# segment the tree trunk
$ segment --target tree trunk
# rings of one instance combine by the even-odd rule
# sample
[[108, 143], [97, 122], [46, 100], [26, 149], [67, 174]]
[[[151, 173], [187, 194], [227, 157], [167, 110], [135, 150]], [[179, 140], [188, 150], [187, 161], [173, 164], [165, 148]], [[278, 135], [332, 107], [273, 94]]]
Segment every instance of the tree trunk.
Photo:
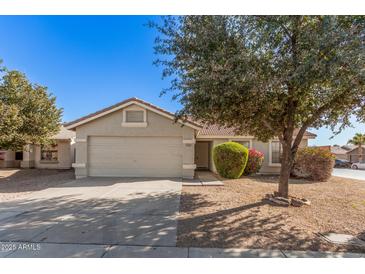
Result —
[[293, 158], [291, 150], [291, 144], [284, 143], [283, 146], [283, 150], [281, 162], [281, 167], [279, 181], [279, 185], [278, 192], [279, 196], [286, 198], [288, 198], [289, 188], [289, 181], [292, 165], [293, 167]]

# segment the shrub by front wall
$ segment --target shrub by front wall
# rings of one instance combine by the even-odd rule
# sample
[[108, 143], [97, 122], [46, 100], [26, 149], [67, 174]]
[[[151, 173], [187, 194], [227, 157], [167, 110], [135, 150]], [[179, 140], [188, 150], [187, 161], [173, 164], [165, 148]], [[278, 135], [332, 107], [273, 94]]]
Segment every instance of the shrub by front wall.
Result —
[[298, 150], [295, 161], [292, 173], [296, 176], [308, 178], [317, 181], [327, 181], [331, 176], [333, 169], [335, 157], [330, 151], [319, 148], [311, 148], [307, 147]]
[[253, 148], [251, 148], [250, 150], [249, 148], [248, 160], [246, 166], [244, 170], [244, 175], [248, 175], [257, 173], [261, 169], [264, 159], [264, 155], [262, 152], [258, 151]]
[[213, 160], [219, 175], [225, 178], [234, 179], [239, 178], [242, 174], [244, 170], [247, 163], [248, 155], [248, 149], [242, 145], [238, 143], [234, 142], [227, 142], [218, 145], [214, 147], [213, 152]]

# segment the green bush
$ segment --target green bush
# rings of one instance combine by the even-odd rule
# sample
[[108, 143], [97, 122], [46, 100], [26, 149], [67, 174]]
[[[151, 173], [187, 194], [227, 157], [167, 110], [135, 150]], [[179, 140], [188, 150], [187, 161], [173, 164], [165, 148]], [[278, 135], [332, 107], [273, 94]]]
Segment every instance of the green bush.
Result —
[[323, 149], [319, 148], [314, 148], [307, 147], [298, 150], [295, 161], [292, 171], [292, 176], [306, 178], [316, 181], [327, 181], [331, 176], [334, 164], [335, 156], [328, 150]]
[[219, 175], [225, 178], [234, 179], [239, 178], [242, 174], [244, 170], [247, 163], [248, 155], [248, 149], [242, 145], [238, 143], [234, 142], [227, 142], [218, 145], [214, 147], [213, 152], [213, 160]]

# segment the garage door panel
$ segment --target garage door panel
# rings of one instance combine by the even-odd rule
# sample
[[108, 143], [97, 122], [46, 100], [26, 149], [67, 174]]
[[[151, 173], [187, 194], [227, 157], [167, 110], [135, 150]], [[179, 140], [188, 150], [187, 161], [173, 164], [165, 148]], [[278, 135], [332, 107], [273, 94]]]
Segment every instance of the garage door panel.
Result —
[[88, 156], [89, 160], [89, 176], [115, 176], [138, 177], [144, 177], [148, 176], [157, 177], [180, 177], [182, 174], [182, 139], [178, 137], [90, 137], [89, 140]]

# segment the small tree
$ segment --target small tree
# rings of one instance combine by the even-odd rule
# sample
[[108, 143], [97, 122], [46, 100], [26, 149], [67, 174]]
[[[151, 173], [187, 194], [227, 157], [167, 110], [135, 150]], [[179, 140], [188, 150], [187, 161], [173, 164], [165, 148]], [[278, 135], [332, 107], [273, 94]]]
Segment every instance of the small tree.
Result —
[[27, 144], [45, 144], [49, 143], [49, 138], [59, 132], [62, 110], [57, 108], [55, 102], [55, 97], [47, 93], [47, 89], [43, 86], [31, 84], [23, 73], [16, 71], [9, 71], [2, 68], [2, 76], [0, 80], [0, 147], [4, 149], [21, 150]]
[[359, 162], [362, 162], [362, 145], [364, 145], [365, 143], [365, 134], [357, 133], [356, 133], [354, 137], [352, 139], [348, 140], [348, 144], [352, 144], [358, 146], [359, 156]]
[[365, 92], [365, 16], [184, 16], [164, 18], [162, 25], [153, 24], [162, 35], [156, 39], [155, 51], [160, 57], [155, 63], [164, 66], [163, 76], [171, 78], [171, 86], [165, 92], [171, 90], [184, 107], [178, 114], [182, 117], [188, 115], [203, 122], [219, 124], [236, 128], [237, 133], [255, 135], [260, 141], [267, 141], [274, 137], [278, 137], [282, 146], [281, 168], [279, 182], [279, 196], [288, 197], [288, 181], [297, 150], [305, 132], [310, 127], [329, 126], [338, 132], [350, 123], [349, 118], [364, 100]]

